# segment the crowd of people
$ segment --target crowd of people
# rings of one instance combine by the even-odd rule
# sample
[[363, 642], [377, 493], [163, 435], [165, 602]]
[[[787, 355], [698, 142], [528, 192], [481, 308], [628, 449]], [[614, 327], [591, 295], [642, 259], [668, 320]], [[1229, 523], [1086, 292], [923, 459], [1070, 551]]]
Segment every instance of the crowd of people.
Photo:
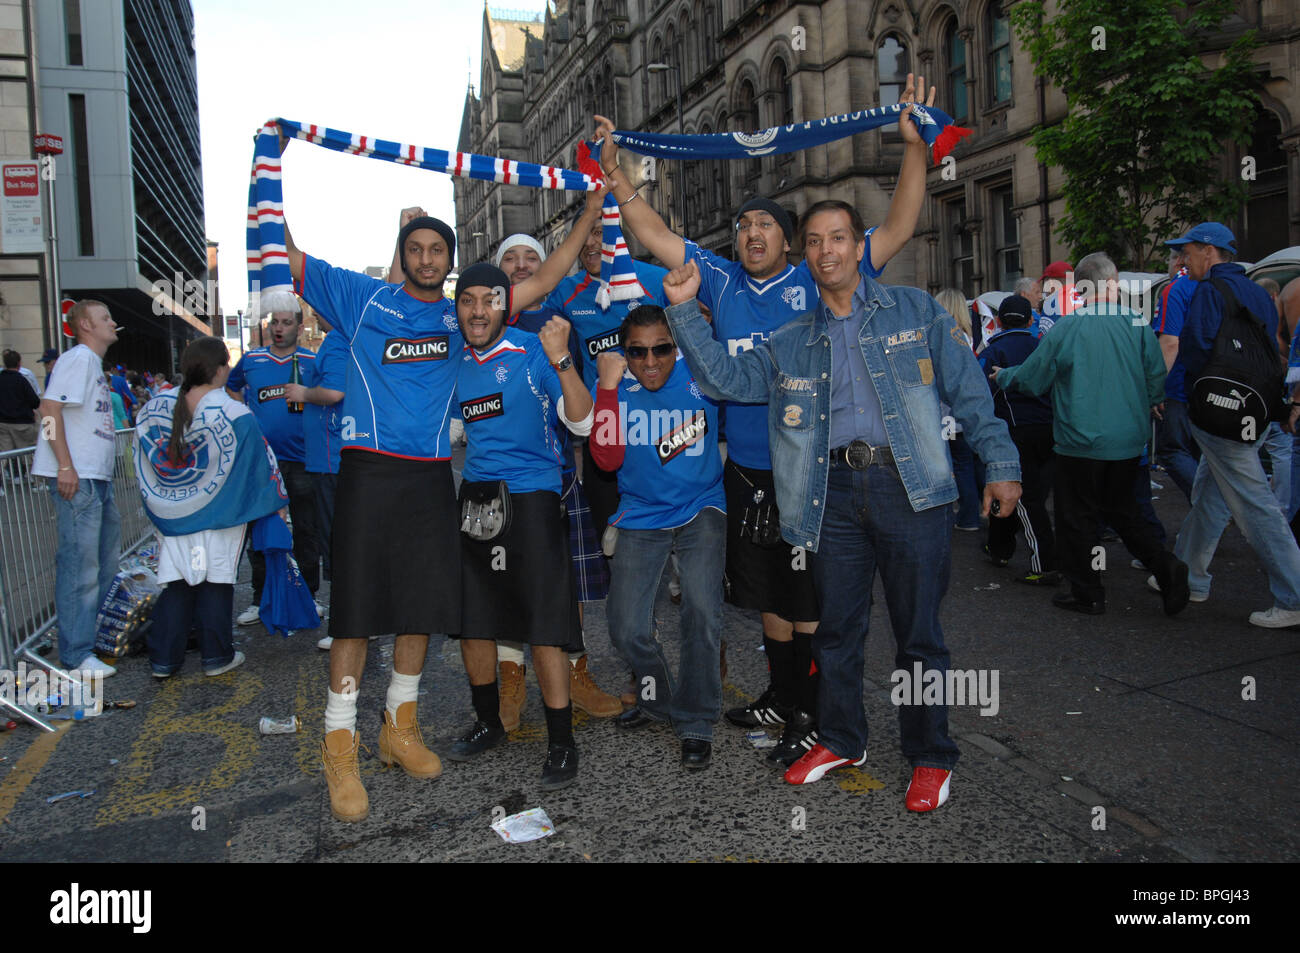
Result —
[[[1104, 252], [1050, 264], [985, 315], [953, 288], [936, 295], [879, 280], [913, 235], [924, 199], [927, 148], [904, 112], [899, 180], [886, 219], [871, 229], [848, 202], [819, 200], [796, 221], [776, 201], [754, 197], [735, 210], [735, 262], [673, 232], [622, 172], [609, 120], [595, 116], [604, 183], [551, 254], [527, 234], [504, 238], [491, 261], [462, 266], [451, 299], [442, 291], [455, 259], [455, 231], [418, 208], [402, 210], [388, 282], [333, 266], [302, 251], [285, 225], [294, 288], [330, 328], [318, 352], [301, 347], [297, 297], [264, 302], [271, 343], [248, 351], [232, 369], [212, 337], [188, 346], [175, 387], [100, 372], [114, 326], [104, 305], [81, 301], [70, 317], [80, 343], [60, 359], [38, 410], [56, 425], [39, 443], [33, 472], [48, 479], [59, 506], [60, 659], [71, 667], [108, 667], [88, 656], [95, 598], [116, 560], [111, 475], [112, 393], [135, 415], [146, 506], [167, 542], [150, 656], [155, 676], [167, 678], [182, 666], [184, 634], [198, 627], [205, 672], [215, 676], [239, 665], [231, 624], [254, 625], [264, 610], [265, 560], [252, 549], [253, 603], [234, 619], [233, 586], [248, 524], [290, 516], [295, 560], [311, 593], [329, 580], [329, 683], [321, 754], [334, 818], [359, 822], [370, 810], [358, 763], [357, 707], [369, 638], [397, 636], [378, 744], [380, 759], [424, 780], [441, 775], [442, 760], [424, 744], [416, 705], [430, 634], [458, 638], [475, 719], [446, 753], [453, 762], [481, 758], [521, 723], [529, 655], [541, 691], [547, 734], [541, 788], [563, 788], [579, 777], [574, 707], [631, 732], [662, 724], [675, 734], [684, 770], [708, 768], [716, 723], [783, 730], [769, 757], [794, 785], [864, 762], [869, 734], [861, 689], [874, 579], [880, 574], [900, 668], [945, 674], [950, 664], [941, 623], [954, 530], [985, 532], [988, 560], [1007, 567], [1023, 534], [1030, 561], [1019, 581], [1051, 590], [1053, 606], [1095, 616], [1107, 609], [1096, 545], [1112, 531], [1124, 542], [1170, 616], [1209, 597], [1209, 563], [1228, 518], [1235, 519], [1268, 572], [1273, 604], [1249, 619], [1268, 628], [1300, 624], [1300, 550], [1288, 528], [1297, 404], [1283, 407], [1282, 368], [1299, 363], [1280, 300], [1244, 277], [1229, 229], [1207, 222], [1170, 241], [1178, 276], [1159, 301], [1154, 327], [1119, 302], [1116, 265]], [[902, 753], [912, 768], [906, 808], [928, 812], [946, 802], [959, 752], [949, 733], [947, 699], [898, 706]], [[722, 601], [760, 615], [770, 683], [753, 703], [723, 712]], [[602, 205], [608, 190], [623, 228], [661, 263], [634, 262], [634, 295], [601, 295]], [[621, 697], [601, 690], [586, 667], [582, 605], [604, 599], [611, 643], [631, 674]], [[1261, 413], [1237, 407], [1207, 381], [1257, 382], [1222, 353], [1255, 330], [1273, 355]], [[1192, 505], [1173, 546], [1149, 503], [1152, 459], [1160, 460]], [[675, 667], [657, 636], [655, 601], [667, 566], [675, 566], [683, 645]], [[220, 453], [231, 474], [209, 501], [176, 509], [183, 489], [211, 477]], [[467, 444], [459, 492], [450, 465], [454, 442]], [[925, 102], [924, 80], [909, 80], [903, 102]]]

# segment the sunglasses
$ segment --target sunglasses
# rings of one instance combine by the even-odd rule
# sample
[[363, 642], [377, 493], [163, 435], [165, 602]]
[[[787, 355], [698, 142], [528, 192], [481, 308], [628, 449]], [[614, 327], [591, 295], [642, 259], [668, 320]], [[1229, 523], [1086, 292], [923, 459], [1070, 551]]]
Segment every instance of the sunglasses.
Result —
[[662, 343], [651, 347], [636, 345], [629, 345], [624, 348], [626, 356], [631, 359], [644, 360], [650, 351], [657, 357], [666, 357], [676, 352], [676, 345], [672, 343]]

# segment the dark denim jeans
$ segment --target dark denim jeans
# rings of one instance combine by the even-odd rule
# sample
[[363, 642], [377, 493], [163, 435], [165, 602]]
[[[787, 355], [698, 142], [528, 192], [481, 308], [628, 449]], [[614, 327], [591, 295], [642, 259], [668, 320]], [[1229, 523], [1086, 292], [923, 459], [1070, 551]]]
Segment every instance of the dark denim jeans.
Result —
[[[837, 466], [830, 470], [819, 548], [812, 565], [820, 606], [820, 625], [811, 642], [821, 679], [817, 719], [822, 744], [838, 756], [858, 759], [868, 746], [868, 726], [862, 698], [865, 638], [868, 632], [874, 580], [878, 569], [884, 585], [888, 614], [897, 645], [895, 667], [911, 674], [917, 661], [924, 671], [948, 672], [949, 658], [939, 620], [940, 605], [949, 583], [953, 512], [947, 504], [914, 513], [898, 474], [892, 467], [874, 466], [860, 472]], [[949, 736], [947, 705], [899, 705], [899, 718], [902, 752], [912, 765], [951, 769], [959, 758], [958, 748]]]
[[1190, 503], [1197, 466], [1201, 452], [1191, 433], [1187, 406], [1185, 402], [1170, 399], [1166, 401], [1159, 433], [1158, 460]]
[[955, 434], [950, 446], [954, 475], [959, 495], [956, 525], [967, 528], [979, 528], [981, 521], [980, 511], [982, 507], [983, 481], [984, 468], [965, 438], [962, 432]]
[[178, 670], [183, 662], [189, 635], [192, 629], [198, 629], [202, 665], [205, 670], [218, 668], [230, 662], [234, 657], [233, 628], [233, 585], [207, 582], [192, 587], [179, 579], [168, 584], [159, 596], [153, 611], [153, 623], [147, 637], [151, 665], [154, 672], [169, 674]]
[[56, 478], [46, 478], [56, 514], [58, 545], [56, 557], [55, 606], [57, 615], [59, 659], [65, 668], [76, 668], [94, 652], [97, 614], [118, 570], [121, 546], [120, 517], [115, 503], [113, 481], [81, 479], [73, 500], [65, 500], [58, 492]]
[[[638, 706], [653, 718], [671, 721], [678, 738], [710, 741], [721, 709], [721, 680], [718, 660], [722, 618], [722, 585], [726, 536], [726, 515], [714, 508], [705, 508], [689, 523], [676, 529], [644, 530], [620, 528], [615, 555], [611, 563], [611, 584], [606, 604], [611, 643], [632, 670], [638, 682]], [[679, 560], [682, 597], [680, 667], [676, 679], [670, 672], [660, 643], [655, 637], [654, 603], [665, 566], [674, 550]]]

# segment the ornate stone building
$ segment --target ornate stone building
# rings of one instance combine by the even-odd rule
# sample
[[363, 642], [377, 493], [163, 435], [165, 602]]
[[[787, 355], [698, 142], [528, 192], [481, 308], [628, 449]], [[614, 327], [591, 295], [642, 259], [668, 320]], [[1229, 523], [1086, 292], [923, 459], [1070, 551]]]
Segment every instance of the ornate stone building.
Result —
[[[939, 85], [937, 104], [975, 132], [954, 151], [955, 166], [928, 171], [928, 197], [915, 238], [890, 265], [887, 279], [933, 290], [953, 284], [970, 295], [1009, 287], [1020, 274], [1038, 275], [1046, 263], [1067, 254], [1052, 228], [1064, 207], [1058, 171], [1039, 164], [1026, 140], [1036, 125], [1061, 119], [1067, 109], [1063, 94], [1035, 78], [1029, 57], [1014, 40], [1003, 0], [553, 0], [544, 17], [484, 10], [480, 85], [466, 94], [459, 149], [573, 168], [576, 143], [592, 133], [592, 113], [608, 115], [618, 128], [675, 132], [747, 131], [896, 102], [910, 70]], [[730, 162], [660, 162], [652, 171], [625, 151], [624, 167], [645, 181], [641, 193], [678, 231], [723, 254], [732, 254], [732, 212], [753, 194], [772, 197], [796, 214], [823, 197], [855, 203], [869, 223], [884, 220], [903, 149], [897, 133], [883, 129], [796, 154]], [[1224, 175], [1236, 175], [1247, 152], [1258, 160], [1250, 203], [1234, 226], [1247, 261], [1300, 241], [1300, 96], [1295, 79], [1300, 51], [1300, 14], [1291, 0], [1240, 0], [1237, 14], [1205, 55], [1210, 62], [1246, 27], [1259, 29], [1262, 43], [1255, 56], [1265, 91], [1251, 150], [1224, 149]], [[554, 248], [581, 204], [581, 195], [456, 179], [457, 226], [462, 265], [488, 257], [501, 237], [528, 231]], [[677, 77], [683, 106], [678, 120]]]

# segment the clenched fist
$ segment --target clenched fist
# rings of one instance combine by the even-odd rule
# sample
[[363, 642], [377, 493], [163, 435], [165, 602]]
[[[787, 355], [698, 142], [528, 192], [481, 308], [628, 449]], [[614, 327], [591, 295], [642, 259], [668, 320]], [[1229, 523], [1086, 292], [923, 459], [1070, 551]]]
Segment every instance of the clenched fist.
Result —
[[597, 359], [598, 389], [611, 390], [617, 389], [627, 370], [627, 362], [624, 355], [610, 351], [599, 353]]
[[421, 207], [411, 207], [402, 210], [399, 217], [399, 230], [417, 218], [426, 216], [428, 213]]
[[699, 270], [695, 260], [691, 259], [684, 265], [670, 271], [663, 279], [663, 290], [670, 304], [680, 304], [691, 300], [696, 297], [701, 281]]
[[549, 361], [556, 363], [569, 354], [569, 338], [571, 326], [567, 320], [557, 315], [552, 317], [538, 333], [539, 338]]

